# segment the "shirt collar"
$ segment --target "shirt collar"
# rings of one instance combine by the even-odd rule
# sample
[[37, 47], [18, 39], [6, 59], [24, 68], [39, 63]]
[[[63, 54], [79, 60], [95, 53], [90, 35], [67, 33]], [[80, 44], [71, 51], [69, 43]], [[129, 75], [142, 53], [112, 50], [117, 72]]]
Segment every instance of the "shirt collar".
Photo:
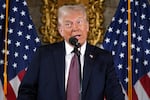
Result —
[[[66, 55], [70, 54], [73, 50], [74, 49], [69, 43], [65, 41], [65, 45]], [[84, 56], [86, 47], [87, 42], [86, 42], [79, 48], [82, 56], [83, 54]]]

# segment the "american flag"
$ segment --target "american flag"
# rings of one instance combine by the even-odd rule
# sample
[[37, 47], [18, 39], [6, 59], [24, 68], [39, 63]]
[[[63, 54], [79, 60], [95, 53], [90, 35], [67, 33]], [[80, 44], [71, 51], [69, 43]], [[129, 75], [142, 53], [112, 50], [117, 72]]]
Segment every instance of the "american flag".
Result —
[[24, 0], [9, 0], [9, 6], [8, 29], [8, 40], [7, 61], [7, 73], [8, 77], [7, 90], [7, 95], [4, 95], [3, 87], [4, 83], [4, 75], [3, 77], [4, 69], [4, 55], [5, 49], [4, 51], [5, 37], [5, 24], [6, 12], [5, 14], [6, 6], [6, 0], [0, 0], [0, 100], [5, 100], [3, 99], [12, 100], [16, 100], [19, 85], [20, 85], [21, 80], [23, 77], [25, 73], [25, 70], [28, 66], [33, 56], [33, 53], [37, 50], [35, 49], [41, 45], [41, 44], [36, 32], [35, 28], [32, 21], [31, 16], [29, 16], [29, 14], [26, 1]]
[[[132, 94], [133, 100], [150, 100], [150, 6], [148, 1], [146, 0], [130, 0], [131, 8], [131, 46], [130, 44], [131, 50], [131, 56], [130, 56], [132, 60], [132, 88], [133, 86]], [[114, 61], [116, 72], [122, 85], [123, 89], [126, 94], [126, 98], [127, 100], [128, 84], [129, 80], [128, 75], [128, 49], [127, 51], [128, 45], [128, 1], [126, 0], [120, 0], [120, 2], [117, 10], [116, 13], [112, 19], [112, 21], [106, 32], [103, 43], [102, 44], [102, 48], [107, 49], [105, 50], [111, 51], [114, 58]]]

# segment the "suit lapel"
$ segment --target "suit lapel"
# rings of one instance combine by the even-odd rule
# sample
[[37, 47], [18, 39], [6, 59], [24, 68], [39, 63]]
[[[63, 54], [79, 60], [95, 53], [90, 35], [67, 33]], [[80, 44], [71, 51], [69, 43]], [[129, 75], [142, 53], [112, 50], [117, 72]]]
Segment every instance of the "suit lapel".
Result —
[[84, 69], [83, 73], [84, 71], [83, 76], [83, 80], [82, 84], [83, 88], [82, 86], [83, 91], [82, 89], [83, 95], [84, 95], [86, 91], [88, 85], [89, 79], [91, 75], [92, 70], [94, 66], [94, 58], [95, 60], [94, 50], [93, 46], [87, 45], [86, 51], [85, 54], [85, 58], [84, 67], [83, 71]]
[[54, 57], [55, 61], [54, 59], [56, 66], [56, 70], [57, 78], [59, 85], [60, 90], [62, 99], [64, 100], [65, 96], [65, 51], [64, 42], [61, 42], [55, 49], [54, 53]]

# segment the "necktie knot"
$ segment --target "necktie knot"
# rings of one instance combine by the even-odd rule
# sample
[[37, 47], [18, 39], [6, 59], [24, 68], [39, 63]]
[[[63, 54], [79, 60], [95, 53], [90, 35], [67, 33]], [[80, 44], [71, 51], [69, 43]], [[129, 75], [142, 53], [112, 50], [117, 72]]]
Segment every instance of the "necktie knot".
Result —
[[71, 52], [74, 52], [77, 56], [81, 56], [79, 55], [81, 54], [79, 49], [75, 47], [73, 51]]

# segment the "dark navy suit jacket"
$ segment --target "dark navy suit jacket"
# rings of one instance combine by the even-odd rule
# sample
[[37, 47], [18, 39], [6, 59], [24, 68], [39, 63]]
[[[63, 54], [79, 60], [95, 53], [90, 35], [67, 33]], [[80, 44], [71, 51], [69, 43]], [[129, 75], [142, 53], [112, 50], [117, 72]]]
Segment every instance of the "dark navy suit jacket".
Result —
[[[17, 100], [65, 100], [66, 95], [65, 90], [65, 47], [64, 42], [59, 42], [61, 43], [57, 43], [43, 46], [39, 48], [33, 60], [28, 68], [27, 72], [20, 86]], [[87, 44], [86, 50], [85, 53], [85, 57], [83, 73], [82, 88], [82, 100], [104, 100], [104, 95], [107, 100], [124, 100], [124, 95], [122, 92], [121, 87], [116, 76], [115, 70], [113, 65], [113, 61], [112, 57], [110, 53], [97, 47]]]

